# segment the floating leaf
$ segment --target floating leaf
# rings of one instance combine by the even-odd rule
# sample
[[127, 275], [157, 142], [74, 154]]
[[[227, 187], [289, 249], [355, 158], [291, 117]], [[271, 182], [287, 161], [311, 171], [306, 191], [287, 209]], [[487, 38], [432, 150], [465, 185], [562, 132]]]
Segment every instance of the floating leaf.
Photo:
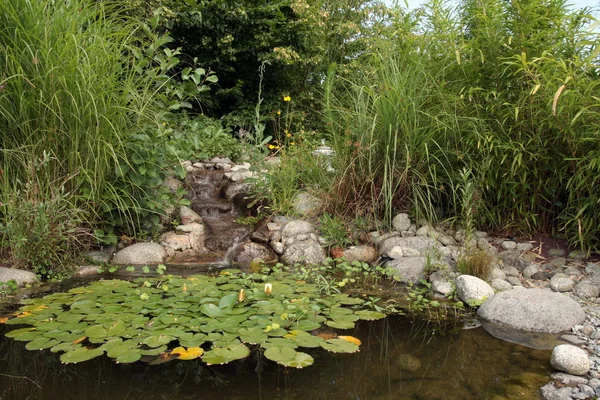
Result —
[[43, 337], [41, 337], [29, 342], [25, 347], [29, 350], [41, 350], [53, 347], [61, 343], [61, 342], [55, 339], [51, 339]]
[[11, 331], [5, 334], [6, 337], [11, 338], [15, 338], [15, 337], [28, 332], [35, 330], [35, 328], [31, 327], [26, 327], [28, 328], [23, 328]]
[[367, 310], [359, 310], [361, 311], [356, 311], [354, 314], [360, 318], [358, 319], [365, 320], [377, 320], [385, 318], [385, 314], [379, 312]]
[[143, 342], [145, 344], [150, 347], [158, 347], [169, 343], [174, 339], [170, 336], [166, 335], [154, 335], [146, 338]]
[[330, 339], [321, 344], [321, 347], [329, 351], [336, 353], [351, 353], [359, 351], [359, 346], [354, 343], [350, 342], [346, 340], [338, 339]]
[[218, 317], [224, 315], [223, 311], [217, 306], [215, 304], [209, 303], [205, 303], [200, 307], [200, 311], [206, 315], [213, 318]]
[[289, 361], [295, 358], [296, 352], [293, 348], [289, 347], [282, 347], [274, 346], [266, 349], [264, 353], [265, 357], [270, 360], [279, 363], [285, 361]]
[[355, 326], [354, 322], [342, 321], [327, 321], [326, 324], [327, 325], [335, 329], [351, 329]]
[[89, 349], [83, 347], [64, 353], [60, 358], [62, 363], [76, 363], [86, 361], [102, 355], [105, 352], [101, 348]]
[[362, 345], [361, 344], [361, 342], [358, 338], [351, 336], [339, 336], [336, 338], [348, 341], [357, 345], [358, 346]]
[[176, 355], [177, 359], [186, 360], [192, 360], [200, 357], [204, 352], [203, 348], [198, 347], [186, 348], [182, 347], [178, 347], [172, 350], [171, 349], [171, 354]]
[[256, 327], [252, 328], [243, 328], [238, 330], [239, 336], [242, 341], [247, 343], [256, 344], [266, 341], [268, 337], [260, 328]]
[[127, 363], [132, 363], [138, 361], [142, 356], [139, 350], [140, 349], [129, 349], [129, 350], [121, 354], [117, 357], [115, 361], [122, 364]]
[[100, 339], [108, 337], [108, 330], [102, 325], [94, 325], [85, 330], [85, 335], [91, 339]]
[[207, 363], [207, 365], [221, 364], [225, 364], [232, 361], [245, 358], [250, 355], [250, 350], [246, 346], [242, 345], [237, 345], [224, 348], [215, 348], [211, 350], [204, 353], [202, 360]]
[[298, 347], [298, 343], [295, 340], [287, 338], [272, 338], [267, 341], [262, 343], [261, 346], [266, 349], [267, 349], [271, 347], [288, 348], [294, 349]]

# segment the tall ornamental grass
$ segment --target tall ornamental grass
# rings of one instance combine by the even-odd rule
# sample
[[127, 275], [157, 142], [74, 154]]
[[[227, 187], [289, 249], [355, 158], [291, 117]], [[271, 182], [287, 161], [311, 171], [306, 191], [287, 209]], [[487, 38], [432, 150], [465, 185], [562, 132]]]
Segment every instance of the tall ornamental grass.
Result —
[[[45, 235], [48, 239], [60, 231], [60, 237], [53, 237], [54, 242], [63, 240], [81, 243], [88, 235], [85, 230], [72, 228], [57, 230], [50, 228], [37, 229], [15, 219], [22, 215], [15, 210], [27, 204], [30, 211], [49, 213], [47, 217], [59, 224], [54, 210], [60, 210], [60, 219], [73, 219], [73, 224], [66, 222], [66, 226], [91, 227], [108, 206], [126, 201], [128, 191], [115, 184], [116, 172], [128, 162], [125, 146], [129, 134], [155, 118], [158, 113], [152, 98], [153, 89], [149, 80], [129, 67], [126, 50], [137, 41], [135, 37], [136, 27], [132, 22], [120, 18], [114, 8], [108, 14], [109, 3], [84, 0], [76, 1], [43, 1], [3, 0], [0, 4], [0, 203], [0, 222], [3, 228], [3, 244], [12, 247], [14, 261], [41, 269], [41, 265], [62, 264], [65, 252], [57, 254], [49, 251], [47, 259], [34, 260], [19, 256], [19, 246], [29, 246], [33, 243], [44, 243], [45, 239], [31, 235]], [[28, 221], [38, 221], [35, 216]]]

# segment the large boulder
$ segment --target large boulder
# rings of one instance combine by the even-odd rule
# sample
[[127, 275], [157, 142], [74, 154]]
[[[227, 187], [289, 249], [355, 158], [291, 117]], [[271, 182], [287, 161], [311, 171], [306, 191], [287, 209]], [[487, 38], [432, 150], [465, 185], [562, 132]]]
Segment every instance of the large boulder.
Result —
[[542, 289], [529, 289], [525, 290], [511, 290], [502, 292], [495, 295], [478, 309], [478, 316], [484, 320], [494, 323], [504, 324], [518, 330], [537, 332], [556, 333], [570, 330], [574, 325], [581, 324], [585, 319], [585, 313], [578, 303], [565, 295]]
[[288, 239], [293, 238], [299, 235], [307, 235], [316, 231], [315, 227], [310, 223], [305, 221], [299, 220], [292, 220], [285, 224], [281, 232], [282, 236], [282, 241], [284, 242]]
[[259, 259], [266, 263], [270, 263], [278, 261], [278, 257], [273, 250], [264, 244], [253, 242], [246, 242], [236, 248], [235, 254], [233, 260], [235, 264], [246, 267], [255, 259]]
[[391, 260], [385, 263], [385, 267], [392, 268], [396, 270], [395, 278], [400, 282], [409, 283], [416, 283], [422, 278], [424, 278], [424, 272], [427, 261], [425, 257], [407, 257]]
[[478, 305], [494, 296], [494, 290], [488, 283], [481, 279], [470, 275], [460, 275], [455, 280], [457, 293], [463, 302], [472, 306]]
[[302, 264], [307, 265], [320, 264], [325, 260], [326, 256], [325, 252], [321, 246], [317, 241], [310, 239], [306, 240], [293, 242], [292, 244], [286, 247], [282, 256], [282, 262], [289, 264]]
[[295, 213], [301, 216], [309, 216], [316, 215], [323, 206], [323, 201], [316, 197], [308, 193], [304, 192], [300, 192], [293, 198], [293, 205]]
[[118, 265], [147, 265], [160, 264], [164, 262], [166, 257], [166, 250], [159, 244], [146, 242], [144, 243], [137, 243], [123, 249], [116, 253], [111, 262]]
[[342, 251], [341, 255], [345, 260], [349, 262], [358, 261], [368, 263], [375, 261], [377, 257], [377, 253], [374, 247], [367, 245], [362, 245], [358, 246], [354, 246], [347, 248]]
[[551, 364], [555, 369], [566, 372], [573, 375], [585, 375], [590, 369], [590, 361], [587, 352], [579, 347], [568, 344], [565, 344], [554, 347], [551, 357]]
[[428, 251], [437, 249], [441, 246], [438, 241], [432, 238], [424, 236], [412, 237], [397, 237], [390, 237], [382, 242], [379, 250], [379, 254], [382, 255], [386, 254], [393, 248], [397, 246], [411, 249], [418, 251], [421, 256], [426, 256]]
[[5, 283], [10, 281], [14, 281], [18, 286], [23, 286], [28, 284], [32, 284], [38, 282], [38, 279], [35, 273], [28, 271], [17, 269], [10, 268], [0, 267], [0, 282]]

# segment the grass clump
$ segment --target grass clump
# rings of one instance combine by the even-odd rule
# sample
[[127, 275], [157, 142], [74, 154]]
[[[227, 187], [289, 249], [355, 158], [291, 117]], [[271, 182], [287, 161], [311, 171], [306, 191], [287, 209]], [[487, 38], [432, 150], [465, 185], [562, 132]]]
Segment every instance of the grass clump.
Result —
[[461, 257], [457, 262], [457, 268], [460, 273], [477, 277], [485, 281], [490, 279], [494, 266], [494, 256], [486, 251], [481, 250], [469, 253]]

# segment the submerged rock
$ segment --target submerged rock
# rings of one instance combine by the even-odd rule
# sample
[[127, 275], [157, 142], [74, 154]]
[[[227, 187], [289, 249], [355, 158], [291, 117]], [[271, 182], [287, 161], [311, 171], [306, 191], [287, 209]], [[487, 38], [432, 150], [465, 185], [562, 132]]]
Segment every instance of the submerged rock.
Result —
[[419, 359], [411, 355], [407, 354], [402, 354], [393, 360], [393, 365], [403, 371], [414, 372], [421, 368], [421, 363]]
[[117, 252], [113, 258], [112, 263], [119, 265], [138, 265], [147, 264], [151, 265], [156, 264], [160, 264], [164, 262], [166, 257], [166, 251], [160, 244], [147, 242], [143, 243], [137, 243], [127, 247]]
[[511, 290], [502, 292], [495, 295], [478, 309], [478, 316], [487, 321], [503, 324], [519, 330], [539, 332], [557, 333], [570, 330], [574, 325], [581, 324], [585, 319], [585, 314], [582, 308], [577, 302], [562, 294], [540, 289], [529, 289], [525, 290]]

